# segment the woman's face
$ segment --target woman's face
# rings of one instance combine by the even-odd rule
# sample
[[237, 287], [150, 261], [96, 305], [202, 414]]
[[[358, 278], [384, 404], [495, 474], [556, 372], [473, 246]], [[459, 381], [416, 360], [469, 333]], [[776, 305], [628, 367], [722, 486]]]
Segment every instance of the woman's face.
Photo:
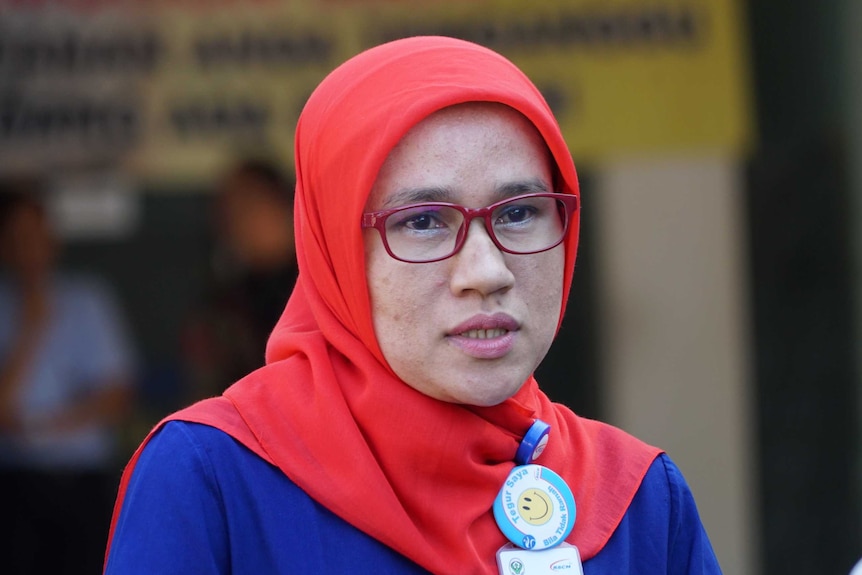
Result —
[[[365, 230], [366, 267], [375, 334], [386, 360], [398, 376], [416, 390], [443, 401], [484, 406], [495, 405], [515, 394], [547, 353], [555, 333], [562, 305], [564, 246], [537, 254], [517, 255], [501, 252], [493, 243], [480, 218], [472, 221], [463, 249], [450, 258], [432, 263], [403, 263], [388, 255], [376, 230]], [[549, 153], [535, 128], [518, 113], [500, 104], [467, 104], [440, 110], [412, 128], [391, 152], [381, 169], [366, 204], [366, 213], [424, 201], [445, 201], [473, 208], [484, 207], [510, 195], [553, 190]]]

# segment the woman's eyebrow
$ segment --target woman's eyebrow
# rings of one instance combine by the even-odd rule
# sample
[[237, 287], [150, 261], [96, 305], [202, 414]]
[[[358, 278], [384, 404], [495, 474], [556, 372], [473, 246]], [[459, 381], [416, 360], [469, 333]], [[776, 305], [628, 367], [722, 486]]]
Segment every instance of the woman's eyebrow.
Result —
[[422, 187], [418, 188], [410, 188], [397, 191], [385, 200], [381, 209], [385, 209], [418, 203], [431, 202], [449, 202], [454, 194], [453, 190], [447, 187]]
[[[381, 209], [385, 209], [418, 203], [431, 202], [451, 202], [456, 195], [452, 188], [444, 186], [433, 186], [429, 187], [408, 188], [397, 191], [385, 200]], [[529, 193], [546, 193], [550, 191], [546, 183], [537, 177], [527, 180], [506, 182], [495, 187], [493, 202]]]
[[504, 199], [530, 193], [548, 193], [550, 190], [547, 184], [539, 178], [533, 178], [528, 180], [507, 182], [498, 185], [495, 189], [495, 194], [500, 200]]

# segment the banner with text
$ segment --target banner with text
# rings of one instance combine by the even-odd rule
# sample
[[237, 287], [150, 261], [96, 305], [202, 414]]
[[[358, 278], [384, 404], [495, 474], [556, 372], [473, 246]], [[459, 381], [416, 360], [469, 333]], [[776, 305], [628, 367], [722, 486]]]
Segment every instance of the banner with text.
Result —
[[188, 0], [184, 1], [102, 0], [0, 0], [0, 173], [116, 167], [146, 181], [208, 181], [229, 159], [250, 154], [276, 155], [287, 165], [291, 164], [293, 129], [307, 96], [328, 71], [360, 50], [388, 40], [418, 34], [440, 34], [468, 39], [495, 49], [513, 60], [534, 80], [555, 110], [577, 163], [615, 156], [685, 149], [717, 149], [739, 154], [750, 144], [753, 132], [744, 34], [739, 4], [730, 0], [532, 0], [408, 1], [388, 0]]

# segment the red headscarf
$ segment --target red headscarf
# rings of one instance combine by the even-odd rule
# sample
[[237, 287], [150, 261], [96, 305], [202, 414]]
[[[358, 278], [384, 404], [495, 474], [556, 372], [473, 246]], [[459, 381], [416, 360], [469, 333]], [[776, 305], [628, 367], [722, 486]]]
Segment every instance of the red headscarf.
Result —
[[[518, 442], [536, 417], [552, 425], [550, 444], [538, 461], [563, 476], [575, 493], [578, 520], [568, 541], [578, 545], [585, 560], [600, 551], [621, 519], [657, 451], [611, 427], [577, 417], [565, 407], [551, 403], [531, 377], [514, 397], [494, 407], [474, 407], [445, 403], [423, 395], [400, 380], [388, 366], [374, 336], [366, 277], [360, 216], [379, 169], [393, 147], [409, 129], [435, 111], [459, 103], [481, 101], [503, 103], [522, 113], [537, 129], [549, 147], [557, 169], [557, 190], [578, 195], [576, 171], [555, 119], [536, 87], [507, 59], [478, 45], [438, 36], [399, 40], [365, 51], [333, 71], [312, 94], [300, 118], [296, 135], [296, 232], [300, 277], [266, 350], [267, 365], [229, 388], [221, 399], [207, 400], [171, 418], [207, 423], [223, 429], [276, 466], [308, 494], [342, 518], [431, 571], [439, 573], [495, 573], [495, 551], [506, 542], [494, 520], [490, 507], [512, 466]], [[577, 244], [577, 219], [565, 242], [564, 298], [569, 294]]]

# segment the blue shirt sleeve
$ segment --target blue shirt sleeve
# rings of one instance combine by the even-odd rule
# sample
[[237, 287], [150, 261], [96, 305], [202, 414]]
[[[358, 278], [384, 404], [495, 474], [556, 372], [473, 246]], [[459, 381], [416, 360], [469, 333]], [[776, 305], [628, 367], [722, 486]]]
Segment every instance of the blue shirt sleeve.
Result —
[[671, 574], [711, 575], [721, 573], [716, 557], [699, 516], [693, 496], [679, 469], [664, 455], [663, 460], [670, 490], [671, 512], [669, 546]]
[[149, 574], [208, 574], [255, 575], [274, 572], [280, 575], [346, 573], [384, 575], [427, 575], [427, 571], [341, 519], [312, 499], [278, 469], [266, 462], [220, 430], [200, 424], [172, 421], [155, 434], [143, 451], [134, 470], [117, 524], [105, 573], [126, 575]]
[[140, 456], [129, 484], [108, 557], [105, 573], [129, 575], [140, 574], [224, 574], [228, 565], [228, 538], [218, 485], [209, 458], [192, 436], [186, 426], [169, 424], [152, 438]]
[[598, 555], [584, 563], [584, 575], [638, 574], [697, 575], [721, 575], [721, 570], [699, 516], [692, 494], [679, 469], [666, 455], [661, 455], [652, 464], [622, 521], [608, 543]]

